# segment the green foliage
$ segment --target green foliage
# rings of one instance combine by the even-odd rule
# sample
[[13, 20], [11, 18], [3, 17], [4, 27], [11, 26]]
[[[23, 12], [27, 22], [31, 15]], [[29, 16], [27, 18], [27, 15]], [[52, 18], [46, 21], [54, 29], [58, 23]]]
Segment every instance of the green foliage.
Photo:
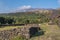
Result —
[[11, 24], [15, 21], [13, 20], [15, 19], [9, 18], [0, 17], [0, 24], [8, 24], [6, 23]]
[[27, 12], [29, 13], [20, 12], [22, 13], [15, 13], [5, 14], [3, 15], [2, 13], [2, 17], [5, 17], [8, 23], [9, 24], [13, 24], [11, 23], [18, 24], [23, 24], [36, 23], [42, 23], [49, 22], [50, 19], [49, 18], [47, 14], [41, 13], [42, 14], [38, 13], [39, 14], [31, 13]]
[[8, 20], [7, 18], [7, 23], [9, 24], [13, 24], [14, 20], [9, 18]]
[[0, 22], [1, 24], [5, 24], [6, 21], [4, 17], [0, 17]]

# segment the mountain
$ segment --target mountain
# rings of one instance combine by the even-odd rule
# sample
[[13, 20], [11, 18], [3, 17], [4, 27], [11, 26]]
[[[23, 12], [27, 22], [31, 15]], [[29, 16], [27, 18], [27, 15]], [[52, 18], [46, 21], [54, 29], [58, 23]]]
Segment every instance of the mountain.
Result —
[[25, 8], [23, 9], [18, 9], [13, 11], [14, 13], [17, 12], [31, 12], [42, 11], [42, 12], [45, 11], [51, 11], [56, 9], [50, 9], [38, 8]]

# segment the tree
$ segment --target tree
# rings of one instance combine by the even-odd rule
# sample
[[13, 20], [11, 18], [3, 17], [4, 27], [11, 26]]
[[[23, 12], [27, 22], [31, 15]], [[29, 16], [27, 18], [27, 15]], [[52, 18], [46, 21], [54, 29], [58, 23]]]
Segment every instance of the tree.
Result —
[[0, 23], [2, 24], [6, 24], [6, 19], [4, 17], [0, 17]]
[[13, 24], [15, 22], [14, 19], [9, 18], [8, 20], [7, 18], [7, 23], [9, 24]]

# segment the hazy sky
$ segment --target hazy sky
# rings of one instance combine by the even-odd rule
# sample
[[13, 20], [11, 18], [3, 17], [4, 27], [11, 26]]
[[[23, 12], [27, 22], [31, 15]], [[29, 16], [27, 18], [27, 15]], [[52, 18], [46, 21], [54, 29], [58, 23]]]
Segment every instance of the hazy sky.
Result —
[[32, 8], [30, 7], [35, 8], [59, 8], [60, 6], [60, 0], [0, 0], [0, 12], [8, 12], [21, 9], [28, 8]]

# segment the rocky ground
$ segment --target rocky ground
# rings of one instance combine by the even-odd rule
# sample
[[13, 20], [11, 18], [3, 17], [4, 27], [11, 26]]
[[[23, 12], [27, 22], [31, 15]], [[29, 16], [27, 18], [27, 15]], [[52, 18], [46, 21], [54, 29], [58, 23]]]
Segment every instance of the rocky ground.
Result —
[[[13, 39], [13, 40], [20, 40], [20, 36], [23, 36], [24, 38], [27, 38], [28, 40], [60, 40], [60, 28], [57, 25], [48, 25], [48, 23], [39, 24], [39, 25], [34, 24], [31, 26], [31, 24], [27, 25], [27, 26], [21, 28], [21, 27], [19, 28], [18, 26], [17, 28], [13, 28], [8, 30], [3, 30], [4, 29], [0, 30], [0, 40], [12, 40]], [[39, 36], [34, 36], [34, 37], [30, 38], [30, 35], [29, 35], [29, 28], [35, 26], [36, 28], [37, 26], [40, 27], [44, 31], [44, 34], [42, 35], [39, 34]], [[16, 36], [18, 36], [18, 38], [16, 38]], [[23, 40], [22, 38], [21, 40]], [[14, 37], [15, 37], [15, 38]], [[13, 38], [14, 38], [14, 39]]]

